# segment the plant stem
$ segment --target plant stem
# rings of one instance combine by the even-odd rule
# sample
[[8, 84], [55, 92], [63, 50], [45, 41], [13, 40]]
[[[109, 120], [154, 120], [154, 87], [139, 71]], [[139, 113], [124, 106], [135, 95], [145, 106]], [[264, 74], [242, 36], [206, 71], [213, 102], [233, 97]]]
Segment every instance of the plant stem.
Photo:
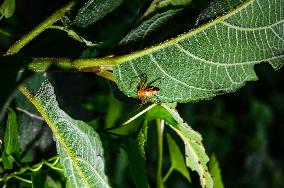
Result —
[[58, 21], [58, 20], [76, 4], [76, 1], [72, 1], [70, 2], [62, 8], [57, 11], [52, 15], [36, 27], [31, 31], [25, 35], [18, 41], [12, 46], [8, 49], [8, 51], [3, 55], [12, 55], [16, 53], [20, 50], [27, 44], [35, 38], [45, 30], [51, 25]]
[[70, 29], [67, 28], [63, 26], [52, 25], [47, 28], [49, 29], [55, 29], [63, 31], [67, 33], [68, 35], [69, 36], [78, 41], [85, 44], [86, 46], [90, 47], [94, 47], [98, 45], [99, 44], [95, 44], [90, 41], [86, 40], [86, 39], [75, 32], [74, 30]]
[[156, 187], [159, 188], [163, 188], [164, 186], [163, 187], [162, 170], [163, 154], [163, 140], [164, 124], [164, 120], [161, 120], [157, 119], [157, 129], [158, 145], [158, 155], [157, 175], [157, 183]]
[[173, 172], [174, 168], [173, 169], [172, 165], [166, 174], [163, 179], [163, 183], [165, 183], [167, 179], [168, 179], [172, 172]]
[[12, 177], [19, 180], [27, 183], [32, 184], [32, 181], [30, 180], [28, 180], [16, 175], [13, 175]]
[[53, 169], [58, 170], [63, 170], [56, 167], [56, 166], [59, 161], [59, 159], [58, 155], [47, 160], [43, 160], [39, 163], [36, 164], [32, 166], [27, 166], [22, 168], [18, 171], [14, 172], [12, 172], [6, 176], [4, 177], [6, 178], [0, 178], [0, 182], [3, 181], [7, 181], [12, 178], [15, 178], [24, 182], [29, 183], [33, 183], [29, 180], [25, 179], [18, 175], [21, 175], [28, 171], [34, 172], [40, 170], [44, 164], [45, 165], [46, 165]]
[[35, 72], [44, 72], [48, 70], [51, 66], [58, 68], [61, 70], [70, 71], [70, 70], [84, 72], [92, 72], [110, 80], [114, 80], [113, 76], [108, 73], [104, 73], [102, 72], [112, 71], [114, 67], [117, 63], [116, 59], [112, 58], [86, 58], [82, 59], [60, 58], [32, 58], [30, 63], [28, 65], [28, 69]]
[[158, 104], [153, 104], [149, 106], [138, 113], [134, 116], [132, 117], [128, 120], [121, 125], [125, 125], [133, 121], [137, 118], [139, 117], [150, 110], [152, 108]]

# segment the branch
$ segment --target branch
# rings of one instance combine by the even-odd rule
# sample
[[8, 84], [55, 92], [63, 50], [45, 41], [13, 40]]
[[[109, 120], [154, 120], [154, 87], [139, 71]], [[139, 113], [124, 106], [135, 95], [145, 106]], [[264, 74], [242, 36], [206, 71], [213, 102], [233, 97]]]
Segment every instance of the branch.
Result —
[[31, 61], [28, 66], [28, 69], [35, 72], [44, 72], [53, 67], [59, 68], [61, 70], [67, 70], [85, 72], [92, 72], [97, 74], [109, 80], [114, 81], [114, 77], [110, 71], [112, 71], [114, 66], [118, 64], [120, 62], [115, 58], [88, 58], [80, 59], [60, 58], [32, 58]]
[[18, 52], [26, 45], [40, 34], [50, 26], [56, 22], [60, 19], [61, 19], [63, 15], [71, 9], [76, 3], [76, 1], [74, 0], [69, 3], [62, 8], [57, 11], [52, 15], [36, 27], [31, 31], [25, 35], [18, 41], [12, 46], [8, 49], [8, 51], [3, 55], [12, 55]]

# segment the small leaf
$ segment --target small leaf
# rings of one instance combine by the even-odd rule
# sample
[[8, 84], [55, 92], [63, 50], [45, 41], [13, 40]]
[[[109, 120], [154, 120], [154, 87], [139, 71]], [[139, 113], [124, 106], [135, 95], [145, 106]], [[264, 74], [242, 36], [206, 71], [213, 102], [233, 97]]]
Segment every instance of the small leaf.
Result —
[[8, 18], [12, 16], [14, 12], [15, 8], [15, 0], [3, 0], [5, 1], [1, 4], [0, 9], [0, 13], [6, 17], [4, 18]]
[[225, 0], [213, 0], [208, 7], [204, 10], [202, 12], [197, 19], [197, 25], [200, 23], [207, 21], [210, 21], [210, 19], [213, 19], [223, 15], [223, 14], [228, 12], [231, 10], [232, 10], [245, 1], [246, 0], [229, 0], [231, 1]]
[[142, 22], [138, 27], [134, 29], [130, 32], [120, 41], [120, 45], [127, 45], [135, 43], [140, 41], [142, 42], [149, 36], [158, 29], [162, 27], [164, 23], [172, 19], [174, 19], [172, 18], [182, 10], [180, 9], [173, 9], [175, 10], [170, 10], [160, 13], [155, 14], [155, 15], [148, 19]]
[[184, 158], [179, 148], [179, 147], [170, 135], [171, 134], [167, 134], [167, 138], [169, 150], [171, 161], [172, 168], [176, 170], [182, 174], [190, 183], [191, 181], [190, 176], [188, 170], [187, 170]]
[[168, 7], [172, 8], [175, 7], [180, 7], [189, 5], [192, 1], [193, 0], [153, 0], [151, 4], [147, 10], [144, 14], [143, 16], [146, 17], [161, 9], [164, 9]]
[[283, 30], [284, 14], [281, 13], [284, 7], [284, 0], [269, 1], [265, 0], [249, 0], [241, 4], [236, 8], [212, 21], [189, 32], [155, 46], [123, 56], [112, 59], [107, 61], [115, 60], [118, 65], [114, 69], [114, 73], [117, 85], [127, 96], [137, 98], [137, 83], [133, 85], [133, 79], [145, 72], [148, 83], [160, 78], [160, 84], [154, 82], [152, 86], [159, 87], [160, 91], [157, 97], [150, 97], [151, 102], [190, 102], [207, 99], [224, 93], [233, 92], [244, 85], [248, 81], [253, 81], [257, 80], [257, 76], [254, 70], [254, 65], [264, 62], [270, 63], [275, 69], [279, 69], [283, 65], [284, 51], [284, 39]]
[[206, 165], [209, 160], [204, 147], [202, 143], [202, 138], [200, 134], [192, 129], [189, 125], [185, 123], [176, 110], [171, 108], [167, 104], [162, 104], [162, 106], [157, 105], [148, 112], [151, 113], [153, 118], [157, 118], [164, 119], [169, 126], [178, 134], [183, 141], [185, 145], [185, 149], [186, 165], [192, 170], [197, 172], [200, 178], [200, 183], [203, 188], [213, 188], [213, 181]]
[[224, 188], [223, 182], [222, 181], [221, 172], [218, 161], [215, 155], [213, 154], [212, 154], [209, 165], [209, 170], [212, 176], [213, 176], [214, 188]]
[[138, 136], [137, 137], [134, 141], [132, 140], [130, 141], [129, 146], [127, 149], [129, 158], [129, 164], [130, 168], [131, 176], [137, 188], [147, 188], [151, 187], [149, 186], [146, 174], [146, 161], [145, 152], [144, 148], [147, 141], [147, 121], [146, 119], [142, 127], [139, 132]]
[[119, 6], [123, 1], [121, 0], [88, 0], [80, 9], [72, 24], [79, 27], [86, 27], [97, 21], [101, 19], [109, 13], [111, 12]]
[[7, 155], [4, 151], [2, 154], [2, 160], [4, 167], [4, 169], [11, 169], [13, 168], [13, 164], [15, 160], [12, 155]]
[[72, 119], [72, 118], [59, 108], [52, 85], [48, 81], [44, 81], [36, 96], [32, 96], [27, 89], [21, 88], [22, 93], [24, 93], [34, 105], [44, 118], [54, 133], [54, 137], [62, 166], [63, 166], [65, 175], [68, 181], [69, 187], [96, 187], [101, 188], [110, 187], [106, 176], [104, 172], [104, 167], [103, 148], [98, 134], [84, 122]]
[[9, 108], [8, 109], [8, 115], [6, 129], [4, 139], [4, 152], [8, 155], [14, 154], [19, 155], [20, 150], [19, 135], [17, 119], [16, 115], [13, 109]]

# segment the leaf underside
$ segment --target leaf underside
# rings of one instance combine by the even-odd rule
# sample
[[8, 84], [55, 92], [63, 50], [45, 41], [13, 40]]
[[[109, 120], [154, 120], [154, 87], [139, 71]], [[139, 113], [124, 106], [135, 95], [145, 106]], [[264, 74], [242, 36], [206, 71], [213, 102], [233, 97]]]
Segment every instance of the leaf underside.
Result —
[[97, 133], [83, 121], [75, 120], [59, 108], [52, 85], [49, 82], [45, 81], [41, 87], [38, 93], [35, 97], [41, 107], [41, 113], [51, 128], [54, 134], [54, 139], [55, 139], [57, 148], [64, 171], [68, 181], [69, 187], [95, 187], [102, 188], [109, 187], [107, 178], [104, 172], [104, 162], [102, 145], [99, 137]]
[[174, 15], [178, 14], [181, 10], [182, 9], [175, 9], [173, 10], [169, 10], [165, 12], [161, 13], [158, 13], [149, 19], [143, 22], [136, 28], [130, 32], [121, 40], [119, 44], [125, 46], [133, 44], [136, 42], [142, 41], [142, 43], [143, 43], [145, 39], [158, 29], [165, 23], [169, 20], [175, 21], [173, 19]]
[[283, 63], [284, 51], [284, 0], [278, 0], [270, 1], [264, 0], [249, 0], [232, 10], [228, 13], [190, 32], [156, 46], [124, 56], [115, 58], [120, 64], [114, 68], [114, 74], [119, 88], [129, 97], [137, 97], [137, 87], [140, 74], [146, 73], [148, 83], [159, 78], [161, 83], [155, 82], [151, 85], [161, 88], [157, 97], [152, 97], [150, 101], [169, 102], [190, 102], [205, 99], [209, 99], [219, 94], [232, 92], [244, 85], [246, 81], [253, 81], [258, 79], [254, 71], [254, 65], [263, 62], [267, 62], [277, 69], [281, 67]]
[[101, 19], [116, 8], [122, 3], [122, 0], [89, 0], [85, 2], [85, 3], [80, 9], [74, 20], [72, 24], [79, 27], [86, 27], [97, 21]]

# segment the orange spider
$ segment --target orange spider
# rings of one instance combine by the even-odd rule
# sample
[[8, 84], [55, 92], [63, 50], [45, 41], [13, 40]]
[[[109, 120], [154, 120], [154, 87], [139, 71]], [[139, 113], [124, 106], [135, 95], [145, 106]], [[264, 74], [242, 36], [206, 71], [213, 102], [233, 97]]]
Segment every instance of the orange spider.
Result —
[[141, 104], [140, 105], [146, 104], [149, 101], [150, 97], [155, 96], [157, 97], [158, 93], [159, 95], [160, 89], [158, 87], [152, 86], [151, 85], [151, 84], [161, 78], [159, 78], [149, 83], [148, 83], [147, 79], [147, 75], [144, 73], [143, 73], [138, 76], [139, 78], [139, 80], [137, 88], [137, 95], [140, 100], [141, 100]]

